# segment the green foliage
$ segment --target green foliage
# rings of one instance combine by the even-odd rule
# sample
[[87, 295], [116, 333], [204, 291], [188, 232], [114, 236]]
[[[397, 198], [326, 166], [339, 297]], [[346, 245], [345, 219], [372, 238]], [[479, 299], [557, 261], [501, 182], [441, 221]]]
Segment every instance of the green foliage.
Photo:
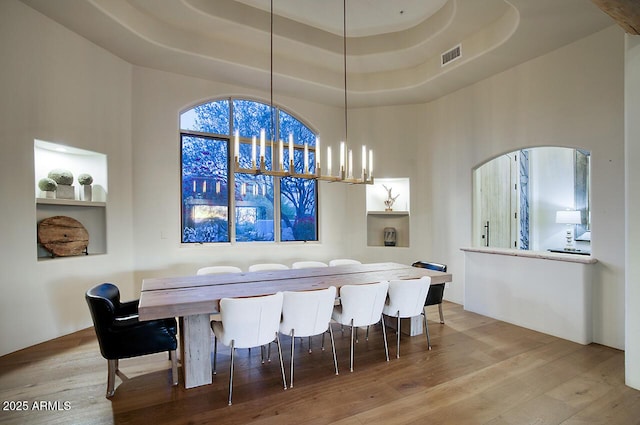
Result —
[[78, 180], [79, 184], [84, 185], [90, 185], [93, 183], [93, 179], [91, 175], [86, 173], [83, 173], [78, 176]]
[[38, 185], [39, 189], [43, 191], [54, 191], [57, 189], [57, 185], [56, 181], [50, 178], [43, 178], [39, 180]]
[[48, 177], [53, 180], [60, 185], [71, 185], [74, 179], [73, 174], [69, 171], [65, 169], [53, 169], [48, 173]]

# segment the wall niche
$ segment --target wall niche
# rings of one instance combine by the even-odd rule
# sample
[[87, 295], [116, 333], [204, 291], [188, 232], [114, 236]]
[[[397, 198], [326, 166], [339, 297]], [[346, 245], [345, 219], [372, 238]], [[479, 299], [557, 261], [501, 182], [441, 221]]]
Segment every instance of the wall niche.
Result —
[[[107, 253], [106, 211], [108, 187], [107, 168], [107, 156], [104, 154], [77, 148], [66, 145], [40, 140], [34, 140], [34, 194], [36, 210], [36, 229], [43, 220], [57, 216], [69, 217], [78, 222], [85, 228], [89, 236], [85, 254], [91, 255]], [[46, 185], [39, 185], [40, 180], [48, 178], [52, 170], [63, 170], [70, 173], [73, 177], [71, 184], [56, 185], [62, 190], [48, 191], [42, 190]], [[38, 260], [57, 258], [50, 249], [45, 249], [42, 243], [37, 242], [37, 256]], [[82, 185], [78, 178], [85, 173], [91, 176], [91, 185]], [[81, 183], [88, 183], [90, 179], [83, 179]], [[59, 244], [64, 244], [66, 240], [61, 240]]]

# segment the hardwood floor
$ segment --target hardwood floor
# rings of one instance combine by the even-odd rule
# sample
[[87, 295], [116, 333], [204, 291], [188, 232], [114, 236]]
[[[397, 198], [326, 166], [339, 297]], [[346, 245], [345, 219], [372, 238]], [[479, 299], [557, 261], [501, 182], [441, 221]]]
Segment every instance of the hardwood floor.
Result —
[[[92, 328], [17, 352], [0, 358], [0, 400], [3, 404], [0, 419], [1, 424], [207, 424], [358, 424], [564, 424], [640, 424], [640, 392], [624, 386], [624, 352], [595, 344], [584, 346], [464, 311], [460, 305], [445, 303], [445, 326], [437, 322], [437, 309], [429, 310], [433, 351], [427, 351], [425, 337], [401, 337], [401, 358], [395, 359], [395, 332], [387, 328], [391, 361], [385, 362], [381, 328], [373, 328], [367, 342], [362, 331], [356, 348], [354, 373], [349, 372], [349, 331], [342, 336], [338, 325], [334, 326], [341, 375], [335, 376], [330, 348], [321, 352], [319, 337], [314, 339], [313, 354], [307, 353], [307, 343], [296, 343], [295, 387], [283, 392], [276, 350], [272, 349], [272, 362], [261, 365], [259, 350], [240, 350], [237, 358], [232, 407], [227, 406], [229, 350], [219, 346], [218, 373], [212, 385], [189, 390], [170, 386], [170, 364], [165, 353], [120, 361], [125, 381], [116, 378], [116, 395], [110, 400], [105, 399], [107, 364], [100, 354]], [[289, 338], [282, 337], [285, 368], [289, 361]]]

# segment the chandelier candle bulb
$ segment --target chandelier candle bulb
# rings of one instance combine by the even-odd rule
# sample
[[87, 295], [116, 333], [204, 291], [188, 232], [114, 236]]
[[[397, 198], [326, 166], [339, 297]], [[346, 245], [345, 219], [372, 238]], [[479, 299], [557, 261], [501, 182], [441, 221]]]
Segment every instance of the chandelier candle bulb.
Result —
[[261, 163], [265, 156], [265, 131], [266, 130], [262, 129], [260, 131], [260, 155]]
[[353, 154], [352, 150], [349, 150], [348, 153], [348, 175], [351, 180], [353, 177]]
[[293, 135], [291, 132], [289, 135], [289, 164], [290, 162], [289, 171], [290, 173], [294, 173], [294, 152]]
[[309, 173], [309, 158], [308, 143], [305, 143], [304, 146], [304, 173], [307, 174]]
[[221, 185], [219, 181], [217, 181], [216, 184], [216, 194], [219, 194], [221, 190]]
[[284, 159], [283, 154], [284, 150], [283, 141], [281, 138], [279, 141], [279, 155], [280, 171], [284, 171]]
[[367, 154], [366, 145], [363, 145], [362, 148], [362, 159], [361, 157], [362, 165], [362, 178], [365, 179], [366, 179], [367, 171]]
[[316, 169], [320, 170], [319, 169], [321, 168], [320, 153], [320, 138], [318, 137], [316, 137], [315, 153], [316, 157]]
[[332, 157], [331, 146], [327, 146], [327, 172], [328, 176], [331, 176], [332, 174]]
[[371, 148], [369, 151], [369, 157], [368, 172], [370, 179], [373, 177], [373, 151]]
[[236, 129], [234, 139], [234, 143], [235, 161], [239, 163], [240, 155], [239, 136], [239, 131], [237, 130]]
[[203, 188], [203, 193], [206, 193], [207, 185], [206, 186], [206, 181], [204, 181], [202, 186]]
[[256, 148], [256, 136], [253, 136], [252, 139], [252, 168], [256, 168], [257, 161], [256, 160], [256, 153], [257, 155]]
[[345, 171], [345, 151], [346, 147], [344, 141], [340, 141], [340, 150], [339, 154], [340, 158], [340, 169], [341, 177], [344, 178]]

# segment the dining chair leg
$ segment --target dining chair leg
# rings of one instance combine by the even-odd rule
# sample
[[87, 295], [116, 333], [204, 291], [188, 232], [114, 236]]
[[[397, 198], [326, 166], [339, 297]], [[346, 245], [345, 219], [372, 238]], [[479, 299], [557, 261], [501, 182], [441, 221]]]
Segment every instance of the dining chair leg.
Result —
[[[275, 337], [277, 345], [279, 358], [283, 382], [284, 390], [288, 389], [287, 388], [286, 379], [283, 360], [278, 331], [275, 332]], [[292, 360], [293, 362], [293, 357]]]
[[397, 317], [397, 350], [396, 357], [399, 358], [400, 356], [400, 343], [401, 323], [401, 319], [398, 310]]
[[108, 378], [107, 385], [106, 398], [110, 398], [114, 395], [115, 389], [115, 378], [116, 372], [118, 368], [118, 359], [112, 360], [107, 360], [108, 364]]
[[311, 355], [312, 352], [311, 343], [312, 339], [311, 341], [311, 336], [309, 336], [308, 339], [308, 351]]
[[290, 367], [290, 382], [289, 387], [293, 389], [294, 369], [294, 343], [295, 345], [294, 329], [292, 329], [290, 334], [291, 338], [291, 346]]
[[383, 335], [385, 350], [386, 361], [388, 362], [389, 361], [388, 346], [386, 333], [386, 329], [384, 321], [382, 317], [381, 316], [381, 320]]
[[354, 333], [353, 318], [351, 321], [351, 336], [350, 355], [350, 372], [353, 372], [354, 354]]
[[[334, 364], [336, 372], [336, 376], [337, 375], [339, 374], [337, 360], [335, 348], [335, 345], [333, 332], [330, 323], [329, 326], [329, 330], [331, 342], [333, 358], [334, 360]], [[324, 332], [323, 335], [324, 337]]]
[[169, 353], [172, 365], [172, 382], [173, 386], [179, 385], [178, 384], [178, 376], [177, 363], [177, 359], [176, 350], [170, 350]]
[[231, 406], [232, 404], [232, 394], [233, 386], [234, 364], [234, 359], [235, 355], [234, 340], [232, 340], [231, 343], [230, 347], [231, 351], [230, 370], [229, 383], [229, 390], [228, 405]]
[[440, 319], [440, 323], [443, 324], [445, 323], [443, 314], [443, 310], [442, 303], [438, 304], [438, 306]]
[[428, 346], [428, 350], [431, 350], [430, 338], [427, 321], [426, 312], [423, 308], [423, 313], [425, 330], [427, 341]]
[[217, 371], [216, 367], [217, 365], [217, 339], [214, 334], [214, 351], [213, 370], [213, 375], [216, 375]]

